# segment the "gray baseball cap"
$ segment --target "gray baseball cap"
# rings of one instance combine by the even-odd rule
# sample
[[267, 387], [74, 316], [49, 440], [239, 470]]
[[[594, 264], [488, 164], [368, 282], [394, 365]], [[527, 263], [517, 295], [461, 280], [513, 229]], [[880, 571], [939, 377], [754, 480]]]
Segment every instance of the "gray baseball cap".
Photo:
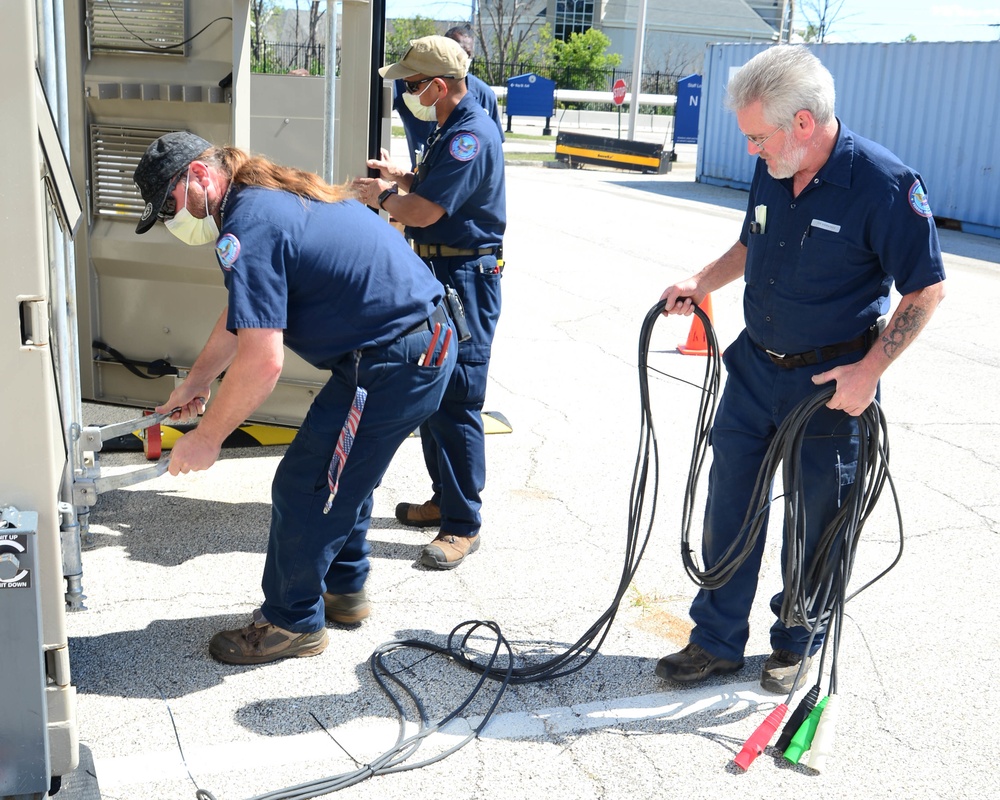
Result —
[[176, 175], [213, 146], [210, 142], [188, 131], [180, 131], [163, 135], [150, 144], [134, 172], [133, 179], [146, 205], [136, 229], [136, 234], [142, 234], [149, 230], [155, 223]]

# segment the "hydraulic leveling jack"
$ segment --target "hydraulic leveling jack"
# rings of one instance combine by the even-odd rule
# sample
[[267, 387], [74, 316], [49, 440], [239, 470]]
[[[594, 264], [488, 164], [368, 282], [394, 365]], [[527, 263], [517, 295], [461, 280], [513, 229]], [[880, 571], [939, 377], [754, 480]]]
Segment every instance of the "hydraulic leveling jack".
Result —
[[[137, 419], [104, 426], [91, 426], [80, 429], [79, 442], [83, 451], [100, 452], [106, 442], [137, 431], [143, 431], [147, 456], [159, 457], [160, 448], [159, 425], [180, 409], [157, 414], [151, 413]], [[112, 476], [76, 478], [73, 489], [74, 503], [81, 506], [93, 506], [100, 494], [133, 485], [158, 477], [166, 472], [169, 464], [169, 458], [164, 458], [151, 466]]]

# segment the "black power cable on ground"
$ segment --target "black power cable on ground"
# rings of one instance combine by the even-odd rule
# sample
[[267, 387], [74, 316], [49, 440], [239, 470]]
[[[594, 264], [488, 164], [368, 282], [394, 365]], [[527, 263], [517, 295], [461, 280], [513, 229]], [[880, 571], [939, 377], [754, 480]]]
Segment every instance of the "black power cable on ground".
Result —
[[[640, 333], [638, 353], [641, 416], [640, 441], [632, 478], [624, 564], [612, 603], [576, 642], [560, 654], [536, 664], [515, 667], [515, 653], [495, 621], [467, 621], [454, 628], [443, 646], [416, 639], [399, 640], [382, 644], [369, 659], [374, 678], [398, 712], [399, 730], [395, 746], [356, 770], [256, 796], [248, 800], [304, 800], [329, 794], [377, 775], [410, 770], [438, 762], [477, 737], [490, 720], [510, 684], [527, 684], [561, 677], [580, 671], [598, 654], [649, 542], [655, 515], [659, 472], [658, 453], [649, 396], [648, 367], [649, 346], [653, 327], [662, 314], [665, 303], [661, 301], [646, 314]], [[430, 721], [418, 696], [399, 676], [407, 667], [394, 670], [387, 664], [387, 656], [412, 650], [423, 652], [422, 658], [441, 657], [480, 675], [476, 685], [459, 707], [434, 723]], [[720, 362], [717, 341], [708, 315], [695, 305], [694, 312], [705, 327], [709, 352], [696, 432], [687, 494], [692, 494], [704, 457], [718, 392]], [[476, 727], [461, 742], [434, 756], [416, 763], [406, 763], [427, 738], [457, 718], [489, 683], [497, 684], [488, 709]], [[492, 636], [492, 652], [487, 655], [474, 653], [470, 647], [471, 637], [484, 630]], [[416, 712], [417, 732], [406, 736], [407, 707]], [[690, 497], [685, 498], [685, 524], [690, 525]], [[211, 793], [199, 788], [199, 800], [216, 800]], [[407, 703], [395, 693], [393, 686], [405, 695]], [[647, 491], [650, 502], [646, 513]]]
[[[597, 655], [648, 544], [654, 522], [659, 481], [658, 452], [649, 393], [649, 367], [649, 346], [655, 323], [663, 317], [664, 300], [648, 311], [640, 332], [638, 360], [641, 410], [640, 441], [632, 478], [624, 563], [613, 601], [588, 630], [563, 653], [533, 665], [516, 666], [512, 648], [495, 621], [467, 621], [454, 628], [443, 646], [411, 638], [385, 643], [369, 659], [374, 678], [398, 712], [399, 730], [395, 746], [356, 770], [257, 796], [249, 800], [305, 800], [334, 792], [375, 776], [419, 768], [442, 760], [478, 736], [491, 719], [508, 686], [553, 679], [579, 671]], [[859, 533], [889, 476], [887, 464], [888, 447], [880, 444], [885, 424], [876, 403], [863, 416], [858, 475], [864, 475], [865, 492], [852, 491], [843, 514], [837, 515], [838, 535], [826, 538], [828, 560], [833, 546], [838, 556], [828, 562], [818, 553], [811, 563], [818, 566], [807, 574], [806, 565], [793, 563], [786, 572], [787, 594], [794, 599], [787, 612], [789, 619], [803, 620], [814, 629], [832, 622], [834, 640], [830, 692], [836, 691], [836, 660], [844, 603], [855, 595], [845, 596]], [[705, 329], [708, 354], [686, 484], [682, 518], [682, 559], [694, 580], [720, 580], [733, 569], [731, 564], [717, 574], [698, 570], [690, 556], [690, 532], [697, 484], [705, 459], [718, 396], [720, 365], [718, 342], [708, 314], [696, 305], [693, 310]], [[440, 656], [480, 675], [476, 685], [459, 707], [434, 723], [429, 720], [421, 700], [399, 675], [409, 667], [391, 669], [387, 657], [412, 650], [422, 652], [420, 660]], [[778, 464], [785, 463], [786, 496], [794, 496], [802, 430], [813, 412], [830, 398], [826, 390], [796, 409], [776, 439], [775, 450], [758, 479], [759, 508], [747, 511], [748, 526], [764, 517], [760, 509], [770, 502], [768, 491]], [[489, 682], [497, 685], [487, 711], [473, 730], [457, 744], [443, 752], [418, 762], [408, 763], [425, 739], [459, 717]], [[484, 630], [492, 637], [492, 652], [487, 655], [473, 653], [470, 640]], [[406, 736], [408, 707], [418, 716], [416, 733]], [[744, 745], [748, 753], [756, 748], [755, 738], [768, 724], [774, 713]], [[816, 584], [823, 590], [822, 613], [815, 613]], [[898, 555], [891, 565], [858, 591], [868, 587], [899, 561]], [[814, 711], [800, 706], [796, 712], [811, 719]], [[199, 790], [199, 799], [214, 800], [210, 792]], [[764, 749], [779, 721], [753, 756]], [[785, 433], [790, 432], [793, 444], [787, 445]], [[797, 505], [790, 501], [794, 519]], [[405, 702], [392, 687], [405, 694]], [[732, 561], [741, 558], [734, 550]], [[811, 582], [800, 580], [808, 574]]]

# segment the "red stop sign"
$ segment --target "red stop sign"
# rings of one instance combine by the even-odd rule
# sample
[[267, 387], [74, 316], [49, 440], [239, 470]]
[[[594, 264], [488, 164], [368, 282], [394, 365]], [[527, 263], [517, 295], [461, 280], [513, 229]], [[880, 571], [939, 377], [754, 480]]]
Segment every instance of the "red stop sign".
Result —
[[620, 106], [624, 102], [626, 91], [626, 82], [620, 78], [615, 81], [612, 90], [614, 104]]

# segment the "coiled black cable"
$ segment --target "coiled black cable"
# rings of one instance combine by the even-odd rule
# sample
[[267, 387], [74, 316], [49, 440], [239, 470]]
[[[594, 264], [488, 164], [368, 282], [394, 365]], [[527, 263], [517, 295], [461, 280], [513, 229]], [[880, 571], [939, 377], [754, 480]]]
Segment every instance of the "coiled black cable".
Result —
[[[690, 542], [690, 527], [695, 493], [714, 416], [714, 405], [708, 404], [709, 385], [706, 379], [686, 488], [681, 538], [682, 559], [686, 572], [698, 586], [711, 590], [724, 585], [745, 562], [761, 537], [772, 501], [770, 491], [780, 466], [784, 493], [783, 592], [779, 618], [788, 627], [801, 626], [810, 633], [806, 652], [811, 652], [814, 639], [829, 629], [834, 643], [824, 638], [820, 676], [829, 654], [831, 694], [836, 691], [838, 658], [845, 604], [893, 569], [902, 557], [904, 537], [900, 504], [889, 470], [889, 443], [886, 419], [878, 402], [874, 400], [857, 419], [858, 454], [855, 478], [834, 515], [821, 532], [808, 563], [804, 560], [807, 550], [801, 458], [802, 448], [810, 420], [834, 395], [833, 387], [825, 387], [800, 402], [783, 420], [771, 442], [760, 469], [741, 529], [716, 564], [699, 569]], [[877, 504], [887, 483], [891, 490], [897, 523], [898, 549], [890, 564], [850, 595], [848, 589], [863, 528]], [[700, 315], [707, 332], [711, 330], [711, 322]], [[716, 346], [708, 360], [718, 360]], [[708, 338], [714, 345], [714, 334]]]
[[[579, 671], [597, 655], [647, 547], [654, 523], [659, 482], [659, 459], [649, 392], [649, 371], [649, 346], [655, 323], [662, 318], [665, 301], [660, 301], [645, 315], [639, 338], [640, 440], [631, 484], [624, 564], [612, 603], [576, 642], [560, 654], [533, 665], [515, 666], [514, 652], [495, 621], [465, 621], [451, 631], [444, 646], [416, 639], [398, 640], [381, 645], [369, 659], [374, 678], [397, 711], [400, 729], [393, 747], [356, 770], [257, 796], [249, 800], [305, 800], [337, 791], [377, 775], [419, 768], [442, 760], [478, 736], [491, 719], [508, 686], [558, 678]], [[876, 403], [864, 415], [864, 458], [859, 457], [859, 474], [865, 475], [865, 492], [853, 492], [845, 511], [837, 516], [839, 535], [825, 536], [826, 548], [818, 547], [806, 582], [803, 565], [788, 563], [786, 595], [795, 598], [787, 611], [790, 620], [805, 619], [810, 625], [818, 586], [822, 594], [820, 620], [825, 623], [833, 613], [838, 624], [840, 620], [858, 536], [888, 477], [888, 445], [883, 446], [885, 422]], [[693, 561], [689, 542], [697, 484], [705, 459], [718, 396], [720, 365], [718, 342], [709, 316], [696, 305], [693, 310], [705, 329], [708, 355], [700, 400], [682, 510], [682, 557], [689, 575], [698, 582], [722, 580], [738, 567], [760, 532], [760, 524], [776, 466], [784, 461], [786, 486], [796, 485], [797, 455], [802, 442], [786, 447], [786, 437], [795, 442], [814, 411], [826, 402], [831, 393], [821, 393], [793, 413], [775, 440], [774, 451], [758, 478], [758, 509], [749, 509], [741, 553], [735, 544], [723, 569], [698, 570]], [[480, 675], [474, 688], [457, 708], [436, 722], [431, 722], [419, 697], [400, 676], [408, 668], [391, 669], [387, 657], [411, 650], [423, 651], [422, 658], [445, 657]], [[496, 685], [489, 707], [474, 730], [448, 750], [418, 762], [407, 763], [425, 739], [458, 717], [490, 681]], [[484, 656], [471, 652], [470, 639], [483, 629], [493, 636], [492, 652]], [[418, 731], [406, 737], [408, 707], [416, 711]], [[839, 546], [840, 560], [829, 561], [830, 549], [843, 538], [844, 546]], [[902, 550], [890, 566], [859, 590], [866, 588], [897, 564]], [[785, 500], [793, 516], [797, 515], [797, 501]], [[214, 800], [210, 793], [200, 789], [202, 799]], [[395, 692], [396, 688], [406, 696], [406, 703]], [[834, 649], [839, 645], [839, 624]]]
[[[562, 677], [579, 671], [597, 655], [637, 570], [652, 532], [658, 487], [658, 454], [648, 387], [648, 357], [651, 332], [664, 307], [663, 300], [648, 312], [642, 326], [639, 342], [640, 440], [631, 486], [624, 563], [612, 603], [576, 642], [558, 655], [535, 664], [516, 666], [514, 652], [495, 621], [467, 621], [454, 628], [443, 646], [416, 639], [398, 640], [381, 645], [371, 656], [370, 664], [375, 680], [398, 712], [399, 730], [395, 745], [372, 761], [352, 771], [256, 796], [249, 800], [304, 800], [332, 793], [377, 775], [413, 769], [439, 761], [479, 735], [488, 723], [508, 687]], [[407, 667], [391, 669], [387, 658], [413, 650], [422, 651], [426, 658], [438, 656], [448, 659], [481, 676], [461, 705], [440, 720], [431, 723], [418, 696], [400, 677]], [[461, 714], [490, 681], [496, 686], [487, 711], [471, 734], [444, 752], [416, 763], [407, 763], [425, 739]], [[718, 383], [718, 356], [707, 360], [705, 383], [710, 389], [703, 392], [691, 466], [696, 478], [705, 454], [704, 446], [714, 412]], [[482, 630], [493, 636], [492, 652], [485, 656], [472, 653], [469, 640]], [[695, 312], [703, 322], [712, 354], [719, 352], [708, 315], [696, 307]], [[416, 711], [418, 731], [407, 737], [408, 709]], [[205, 800], [214, 800], [210, 793], [200, 789]], [[397, 695], [397, 690], [405, 696], [406, 702]], [[651, 503], [645, 512], [647, 496]], [[687, 524], [690, 516], [685, 508]]]

